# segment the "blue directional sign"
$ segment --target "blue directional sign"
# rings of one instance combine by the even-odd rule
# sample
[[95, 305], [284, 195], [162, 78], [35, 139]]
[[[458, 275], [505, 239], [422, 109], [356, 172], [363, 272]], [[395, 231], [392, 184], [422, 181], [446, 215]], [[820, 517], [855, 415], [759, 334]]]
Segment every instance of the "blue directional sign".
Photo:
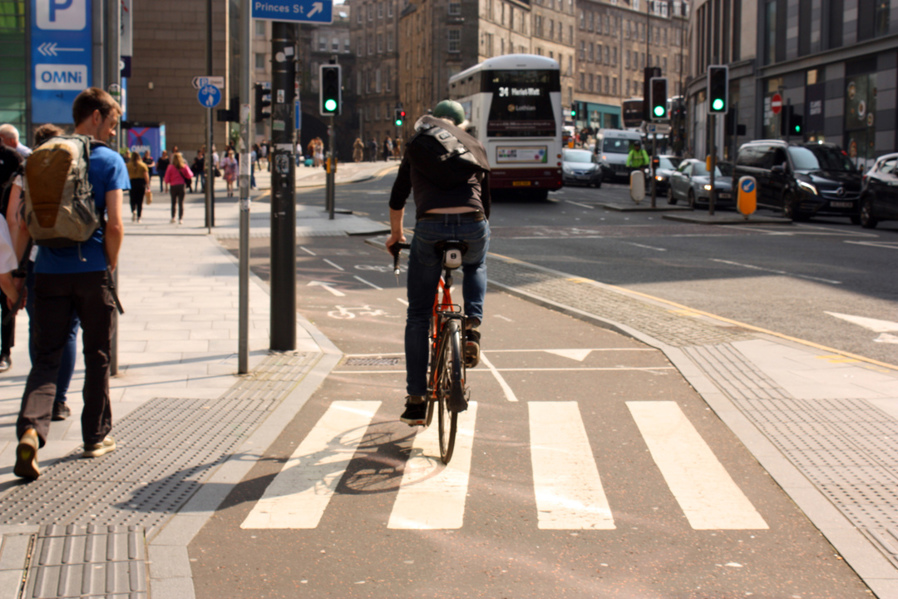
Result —
[[333, 23], [333, 0], [252, 0], [252, 18], [264, 20], [300, 22]]
[[742, 190], [746, 192], [752, 192], [755, 188], [755, 181], [751, 178], [744, 178], [740, 183]]
[[32, 71], [31, 102], [33, 123], [71, 123], [71, 106], [76, 96], [92, 84], [92, 21], [91, 0], [31, 0], [31, 57]]
[[208, 84], [201, 87], [198, 92], [198, 102], [205, 108], [211, 109], [218, 105], [221, 100], [221, 92], [219, 88]]

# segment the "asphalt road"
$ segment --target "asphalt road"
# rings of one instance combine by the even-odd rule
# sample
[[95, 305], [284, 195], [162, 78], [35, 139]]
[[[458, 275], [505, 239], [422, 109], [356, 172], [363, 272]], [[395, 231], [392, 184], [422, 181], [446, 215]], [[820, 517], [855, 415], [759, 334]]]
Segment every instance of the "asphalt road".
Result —
[[[469, 373], [473, 404], [462, 417], [459, 444], [449, 469], [439, 466], [433, 430], [416, 431], [398, 421], [404, 394], [403, 336], [405, 283], [392, 275], [388, 255], [356, 238], [321, 237], [297, 240], [298, 307], [346, 356], [188, 548], [198, 597], [515, 597], [765, 598], [870, 597], [865, 586], [660, 352], [621, 335], [497, 292], [489, 292], [483, 332], [484, 363]], [[252, 267], [264, 280], [268, 255], [267, 239], [252, 239]]]
[[[664, 220], [661, 213], [616, 212], [603, 209], [603, 204], [633, 205], [623, 184], [605, 183], [601, 189], [568, 187], [551, 194], [548, 202], [499, 201], [493, 208], [491, 251], [578, 276], [620, 286], [775, 332], [898, 366], [898, 280], [891, 275], [898, 248], [898, 223], [883, 223], [873, 231], [849, 224], [848, 219], [822, 218], [790, 225], [699, 225]], [[378, 180], [339, 188], [336, 205], [387, 223], [387, 203], [393, 175]], [[323, 189], [301, 193], [302, 201], [323, 201]], [[666, 199], [658, 198], [657, 206], [666, 206]], [[412, 217], [407, 215], [406, 227], [413, 226]]]

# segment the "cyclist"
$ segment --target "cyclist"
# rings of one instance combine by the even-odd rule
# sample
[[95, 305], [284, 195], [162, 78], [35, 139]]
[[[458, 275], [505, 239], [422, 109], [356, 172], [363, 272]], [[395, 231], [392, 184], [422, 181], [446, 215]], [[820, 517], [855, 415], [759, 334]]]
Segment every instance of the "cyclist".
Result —
[[457, 240], [468, 244], [462, 264], [464, 308], [469, 329], [465, 351], [467, 364], [475, 365], [479, 359], [479, 331], [474, 330], [482, 321], [487, 279], [485, 261], [490, 235], [488, 219], [490, 211], [489, 166], [485, 150], [480, 142], [463, 130], [467, 124], [462, 106], [457, 101], [444, 100], [437, 104], [430, 115], [421, 117], [415, 125], [416, 131], [436, 125], [453, 134], [471, 153], [482, 170], [472, 174], [466, 182], [448, 190], [433, 182], [438, 173], [424, 172], [413, 166], [409, 158], [409, 148], [413, 143], [406, 144], [405, 151], [389, 200], [391, 232], [386, 244], [388, 250], [397, 242], [405, 242], [403, 222], [406, 200], [413, 189], [416, 211], [416, 223], [409, 256], [407, 291], [408, 303], [405, 342], [408, 396], [401, 420], [411, 426], [425, 425], [427, 406], [428, 330], [435, 296], [442, 268], [442, 258], [435, 249], [435, 243], [445, 240]]
[[635, 169], [640, 169], [649, 165], [649, 158], [647, 153], [641, 146], [641, 141], [635, 141], [632, 145], [626, 162], [626, 166]]

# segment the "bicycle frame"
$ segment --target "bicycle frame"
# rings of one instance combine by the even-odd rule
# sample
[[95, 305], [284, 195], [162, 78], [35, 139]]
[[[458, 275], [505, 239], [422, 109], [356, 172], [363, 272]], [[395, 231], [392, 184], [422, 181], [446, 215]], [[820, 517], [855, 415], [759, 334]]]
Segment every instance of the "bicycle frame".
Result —
[[[451, 294], [452, 280], [451, 271], [447, 268], [439, 280], [432, 313], [430, 337], [431, 354], [431, 364], [435, 363], [440, 349], [439, 344], [442, 337], [442, 332], [446, 322], [452, 318], [462, 319], [460, 330], [464, 331], [464, 321], [465, 317], [460, 306], [453, 303]], [[430, 399], [435, 400], [438, 386], [436, 369], [432, 368], [430, 374], [431, 378], [429, 387]]]

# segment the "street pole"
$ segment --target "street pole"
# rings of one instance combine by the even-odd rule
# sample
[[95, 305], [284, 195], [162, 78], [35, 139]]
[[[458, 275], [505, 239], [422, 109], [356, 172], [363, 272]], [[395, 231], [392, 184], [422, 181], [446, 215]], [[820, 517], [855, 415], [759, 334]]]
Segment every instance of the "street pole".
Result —
[[[204, 169], [206, 182], [205, 189], [205, 225], [207, 229], [207, 233], [211, 234], [211, 230], [214, 225], [212, 210], [212, 204], [214, 200], [214, 180], [212, 151], [213, 137], [213, 112], [210, 106], [206, 111], [206, 148]], [[206, 76], [213, 77], [213, 67], [212, 44], [213, 35], [212, 26], [212, 0], [206, 0]]]
[[713, 216], [715, 212], [715, 200], [716, 196], [714, 184], [715, 182], [716, 158], [716, 141], [717, 119], [717, 114], [711, 114], [711, 135], [710, 146], [711, 150], [710, 159], [710, 184], [711, 188], [709, 192], [709, 215]]
[[239, 95], [240, 111], [239, 118], [240, 128], [239, 151], [240, 155], [239, 166], [239, 198], [240, 206], [239, 221], [238, 310], [239, 314], [238, 335], [238, 374], [248, 374], [249, 288], [250, 161], [249, 143], [252, 114], [251, 104], [252, 92], [250, 53], [251, 53], [251, 5], [245, 1], [240, 3], [239, 45], [240, 51]]
[[293, 351], [296, 346], [296, 265], [295, 146], [294, 102], [296, 74], [296, 26], [292, 23], [273, 21], [272, 26], [271, 55], [273, 59], [271, 93], [271, 129], [272, 153], [275, 167], [271, 173], [271, 214], [270, 337], [270, 349], [277, 351]]
[[[105, 82], [109, 91], [116, 90], [118, 94], [112, 94], [121, 103], [121, 69], [120, 65], [121, 57], [121, 0], [108, 0], [106, 4], [106, 35], [107, 45]], [[118, 311], [112, 310], [113, 332], [110, 345], [110, 376], [118, 375], [117, 335], [118, 325]], [[113, 150], [117, 151], [121, 143], [121, 118], [116, 125], [115, 146]], [[112, 272], [113, 284], [118, 288], [118, 269]]]
[[326, 202], [329, 215], [329, 220], [334, 220], [335, 216], [335, 175], [337, 167], [336, 161], [335, 142], [336, 138], [335, 133], [335, 118], [332, 114], [330, 118], [330, 123], [328, 128], [329, 140], [328, 142], [329, 146], [327, 154], [326, 195]]
[[655, 178], [655, 172], [654, 161], [657, 154], [657, 128], [653, 135], [652, 155], [650, 161], [649, 169], [651, 176], [651, 208], [656, 209], [657, 182]]

